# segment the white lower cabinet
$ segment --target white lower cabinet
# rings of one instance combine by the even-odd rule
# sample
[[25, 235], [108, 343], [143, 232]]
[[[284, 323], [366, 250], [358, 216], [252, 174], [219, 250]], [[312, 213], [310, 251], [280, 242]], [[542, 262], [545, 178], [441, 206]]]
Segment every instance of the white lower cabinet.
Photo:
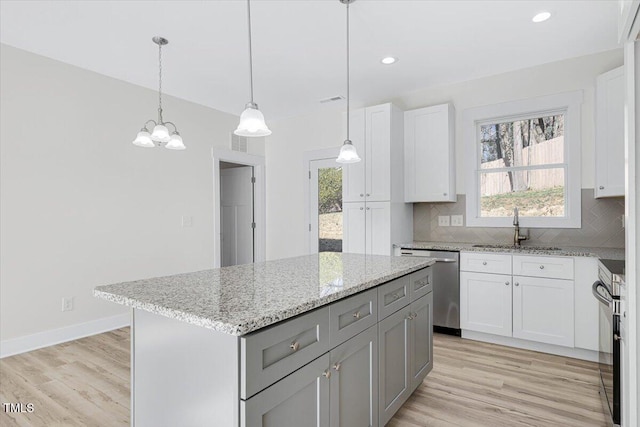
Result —
[[513, 337], [569, 347], [574, 347], [574, 283], [570, 280], [539, 278], [520, 276], [513, 276]]
[[[461, 253], [461, 267], [470, 271], [460, 271], [461, 315], [461, 329], [567, 347], [574, 347], [575, 324], [574, 309], [574, 273], [573, 257], [552, 257], [500, 254], [471, 254]], [[513, 274], [492, 274], [486, 272], [487, 266], [499, 261], [499, 265], [512, 265], [512, 269], [499, 269], [502, 273], [511, 270]], [[524, 272], [526, 275], [515, 274]], [[588, 300], [586, 294], [583, 299]]]
[[471, 272], [460, 272], [461, 326], [462, 330], [470, 330], [504, 336], [512, 336], [512, 299], [511, 276], [494, 274]]

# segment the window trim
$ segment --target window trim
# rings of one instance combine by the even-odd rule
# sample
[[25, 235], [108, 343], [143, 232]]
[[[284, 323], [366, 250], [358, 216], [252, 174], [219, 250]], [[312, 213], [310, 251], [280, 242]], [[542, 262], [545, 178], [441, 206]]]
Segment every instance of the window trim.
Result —
[[565, 115], [564, 132], [564, 163], [549, 164], [548, 166], [563, 166], [565, 171], [565, 195], [566, 211], [564, 217], [548, 217], [542, 218], [520, 217], [520, 226], [524, 228], [581, 228], [581, 105], [583, 98], [582, 90], [472, 108], [464, 110], [462, 123], [465, 158], [466, 204], [467, 227], [513, 227], [512, 217], [490, 218], [480, 218], [480, 181], [480, 150], [477, 145], [480, 125], [545, 115], [549, 113], [561, 113]]

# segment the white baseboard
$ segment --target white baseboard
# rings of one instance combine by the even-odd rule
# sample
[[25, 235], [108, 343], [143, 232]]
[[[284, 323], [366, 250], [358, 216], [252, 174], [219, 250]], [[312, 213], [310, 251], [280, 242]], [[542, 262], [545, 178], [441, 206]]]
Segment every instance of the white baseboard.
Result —
[[595, 362], [599, 360], [599, 354], [595, 351], [577, 348], [564, 347], [556, 345], [531, 341], [510, 337], [506, 337], [474, 331], [462, 330], [462, 338], [502, 345], [540, 352]]
[[0, 341], [0, 358], [3, 358], [54, 345], [101, 333], [131, 325], [131, 317], [130, 313], [124, 313], [119, 315], [103, 318], [88, 322], [42, 332], [30, 335]]

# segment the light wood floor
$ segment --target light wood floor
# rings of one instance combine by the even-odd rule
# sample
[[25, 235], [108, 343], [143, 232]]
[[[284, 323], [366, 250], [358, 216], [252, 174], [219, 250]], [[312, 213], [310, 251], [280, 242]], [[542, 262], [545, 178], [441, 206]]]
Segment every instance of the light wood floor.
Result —
[[[389, 427], [466, 426], [606, 426], [598, 391], [598, 377], [597, 364], [573, 359], [482, 343], [436, 334], [434, 338], [434, 368], [425, 381], [388, 425]], [[126, 426], [129, 422], [129, 330], [127, 328], [0, 360], [0, 402], [32, 402], [36, 407], [34, 413], [6, 414], [0, 406], [0, 426]]]

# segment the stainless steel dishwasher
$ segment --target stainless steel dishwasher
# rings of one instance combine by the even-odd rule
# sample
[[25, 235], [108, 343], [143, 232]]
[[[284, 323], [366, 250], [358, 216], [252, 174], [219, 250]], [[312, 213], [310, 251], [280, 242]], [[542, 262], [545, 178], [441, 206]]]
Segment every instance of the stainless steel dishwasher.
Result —
[[461, 336], [460, 323], [460, 296], [459, 273], [459, 252], [455, 251], [439, 251], [416, 249], [405, 249], [400, 246], [400, 256], [426, 257], [433, 258], [437, 261], [433, 266], [433, 317], [434, 331], [447, 334]]

